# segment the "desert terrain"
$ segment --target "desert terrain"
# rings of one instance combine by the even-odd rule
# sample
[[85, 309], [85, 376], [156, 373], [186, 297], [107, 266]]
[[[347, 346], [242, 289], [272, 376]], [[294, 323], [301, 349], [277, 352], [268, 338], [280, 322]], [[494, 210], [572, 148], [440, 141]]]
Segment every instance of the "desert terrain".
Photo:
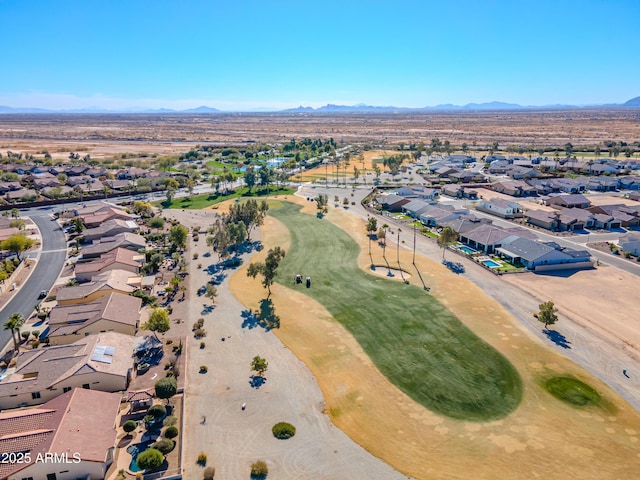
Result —
[[378, 145], [397, 145], [423, 141], [427, 144], [433, 138], [448, 140], [455, 145], [466, 142], [471, 150], [482, 149], [496, 140], [502, 148], [507, 145], [538, 146], [561, 146], [568, 142], [578, 145], [594, 144], [608, 140], [632, 142], [640, 140], [640, 109], [580, 109], [580, 110], [456, 112], [364, 114], [324, 114], [244, 113], [205, 115], [145, 115], [141, 114], [119, 115], [26, 115], [0, 114], [0, 149], [34, 152], [47, 149], [54, 155], [57, 150], [86, 152], [97, 157], [123, 153], [167, 154], [188, 150], [190, 146], [200, 143], [227, 145], [260, 142], [283, 142], [295, 138], [332, 138], [341, 143], [368, 143]]

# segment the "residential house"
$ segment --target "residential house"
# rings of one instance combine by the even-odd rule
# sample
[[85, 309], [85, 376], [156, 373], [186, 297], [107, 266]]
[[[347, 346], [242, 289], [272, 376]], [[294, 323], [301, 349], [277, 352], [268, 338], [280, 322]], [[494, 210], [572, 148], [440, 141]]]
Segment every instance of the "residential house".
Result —
[[628, 196], [628, 198], [635, 201], [639, 201], [640, 203], [640, 193], [630, 193]]
[[99, 226], [100, 225], [108, 220], [113, 219], [131, 220], [136, 217], [122, 210], [114, 207], [109, 204], [106, 204], [98, 209], [89, 213], [79, 215], [86, 227], [90, 228]]
[[74, 271], [77, 281], [82, 282], [88, 281], [95, 276], [107, 271], [119, 269], [125, 270], [138, 275], [145, 259], [145, 255], [123, 248], [117, 248], [102, 255], [99, 259], [95, 259], [87, 262], [76, 262]]
[[621, 219], [616, 218], [611, 215], [596, 213], [598, 214], [593, 214], [595, 222], [595, 228], [611, 230], [616, 229], [620, 229], [622, 225]]
[[[618, 184], [620, 189], [629, 190], [640, 190], [640, 176], [628, 176], [626, 177], [620, 177], [618, 180]], [[640, 198], [640, 194], [630, 194], [636, 196], [636, 198]]]
[[65, 172], [69, 177], [83, 175], [89, 168], [88, 166], [78, 165], [74, 166], [70, 167], [72, 168], [67, 168], [66, 172]]
[[129, 180], [105, 180], [103, 183], [112, 190], [121, 191], [125, 191], [134, 187], [133, 181]]
[[91, 390], [80, 388], [75, 388], [37, 407], [0, 412], [0, 447], [8, 459], [13, 454], [26, 461], [4, 462], [0, 463], [0, 479], [15, 480], [43, 479], [51, 480], [104, 479], [114, 458], [114, 451], [117, 438], [116, 421], [119, 411], [121, 398], [119, 394]]
[[406, 204], [402, 206], [402, 211], [413, 218], [419, 218], [420, 214], [429, 209], [432, 208], [433, 204], [427, 202], [419, 199], [415, 199]]
[[500, 227], [490, 224], [483, 224], [472, 230], [460, 234], [459, 241], [479, 250], [489, 254], [494, 252], [496, 248], [500, 247], [505, 239], [513, 235], [512, 233]]
[[129, 295], [138, 289], [141, 285], [141, 278], [128, 271], [115, 269], [104, 272], [91, 278], [90, 282], [74, 286], [63, 287], [58, 290], [56, 294], [56, 298], [58, 306], [69, 306], [81, 304], [91, 303], [111, 293], [119, 293], [125, 295]]
[[600, 175], [609, 174], [609, 175], [618, 173], [618, 168], [614, 166], [607, 164], [594, 164], [590, 165], [588, 164], [582, 169], [591, 174], [596, 175]]
[[470, 214], [467, 209], [455, 209], [451, 206], [447, 205], [434, 205], [422, 212], [417, 218], [425, 225], [430, 226], [438, 226], [443, 222], [456, 219]]
[[510, 167], [509, 162], [505, 159], [497, 159], [491, 161], [488, 170], [488, 174], [497, 174], [495, 175], [505, 174]]
[[71, 196], [74, 194], [74, 190], [70, 187], [65, 185], [59, 186], [49, 187], [42, 190], [42, 195], [47, 198], [52, 199]]
[[476, 228], [481, 225], [486, 224], [491, 224], [492, 220], [491, 219], [475, 217], [477, 216], [470, 214], [468, 215], [464, 215], [457, 218], [452, 219], [438, 222], [438, 226], [443, 228], [447, 226], [451, 227], [455, 231], [459, 234], [465, 233]]
[[396, 194], [405, 198], [417, 198], [423, 200], [435, 200], [439, 194], [438, 189], [426, 188], [422, 186], [410, 186], [408, 187], [403, 187], [391, 192]]
[[37, 199], [38, 193], [33, 189], [28, 189], [22, 188], [18, 190], [9, 191], [5, 193], [5, 199], [10, 202], [19, 201], [33, 201]]
[[637, 210], [624, 204], [613, 204], [611, 205], [603, 205], [590, 207], [588, 210], [595, 214], [604, 214], [609, 215], [620, 222], [620, 227], [633, 228], [640, 226], [640, 211]]
[[49, 401], [74, 388], [83, 388], [111, 392], [124, 391], [127, 387], [132, 373], [133, 363], [133, 348], [135, 337], [114, 332], [105, 332], [85, 337], [72, 344], [30, 350], [22, 353], [17, 357], [16, 366], [6, 371], [5, 376], [0, 382], [0, 410], [40, 404]]
[[130, 168], [120, 170], [116, 172], [116, 179], [121, 180], [129, 180], [137, 178], [142, 178], [147, 176], [149, 172], [148, 170], [136, 167], [128, 167]]
[[410, 199], [402, 197], [395, 195], [387, 194], [389, 195], [384, 195], [377, 198], [376, 201], [381, 207], [384, 210], [391, 212], [400, 212], [403, 205], [405, 205], [411, 201]]
[[84, 184], [93, 182], [95, 179], [92, 177], [88, 175], [80, 175], [76, 176], [71, 176], [67, 178], [66, 184], [73, 187]]
[[521, 180], [515, 180], [513, 181], [502, 181], [494, 183], [491, 187], [496, 192], [502, 193], [516, 197], [522, 197], [534, 195], [536, 194], [536, 188], [532, 186]]
[[111, 292], [89, 303], [66, 306], [56, 306], [49, 312], [49, 329], [48, 336], [50, 345], [65, 345], [76, 341], [86, 336], [103, 332], [117, 332], [122, 334], [134, 336], [138, 329], [142, 300], [139, 298], [115, 292]]
[[618, 188], [619, 182], [618, 178], [603, 176], [598, 177], [588, 177], [584, 178], [588, 190], [606, 192], [610, 191], [614, 191]]
[[138, 251], [144, 249], [146, 246], [146, 240], [141, 235], [125, 232], [108, 237], [104, 237], [99, 240], [95, 240], [91, 245], [82, 248], [82, 258], [87, 259], [96, 258], [117, 248], [125, 248], [131, 250]]
[[450, 175], [459, 171], [458, 169], [453, 168], [446, 166], [442, 167], [441, 167], [434, 171], [435, 174], [440, 178], [448, 178]]
[[551, 180], [551, 184], [558, 188], [553, 188], [553, 191], [558, 191], [571, 194], [582, 193], [587, 190], [587, 184], [579, 179], [571, 178], [556, 178]]
[[454, 181], [461, 183], [480, 182], [485, 178], [481, 174], [467, 170], [462, 170], [458, 171], [449, 174], [448, 178]]
[[557, 212], [547, 212], [549, 211], [530, 209], [525, 214], [525, 218], [526, 222], [552, 231], [556, 231], [559, 230], [559, 221]]
[[472, 200], [476, 200], [478, 198], [478, 194], [477, 190], [473, 189], [466, 188], [460, 185], [453, 184], [451, 185], [447, 185], [442, 188], [442, 194], [456, 198], [464, 198]]
[[554, 248], [553, 246], [530, 239], [514, 236], [514, 237], [504, 241], [502, 245], [497, 249], [497, 253], [501, 256], [507, 258], [509, 262], [515, 265], [521, 265], [530, 270], [537, 271], [553, 270], [567, 268], [593, 268], [590, 255], [587, 251], [579, 251], [567, 248], [563, 249]]
[[505, 199], [497, 198], [491, 199], [483, 199], [477, 202], [475, 208], [480, 211], [495, 215], [502, 218], [506, 218], [510, 219], [515, 218], [521, 218], [523, 215], [523, 210], [520, 204]]
[[139, 226], [135, 221], [131, 220], [112, 219], [105, 222], [99, 226], [94, 228], [88, 229], [82, 232], [83, 237], [85, 242], [91, 242], [106, 237], [112, 237], [121, 233], [132, 233], [139, 230]]
[[580, 208], [584, 209], [588, 208], [591, 204], [587, 197], [581, 194], [569, 194], [565, 195], [557, 195], [548, 197], [545, 202], [546, 204], [555, 208]]
[[104, 192], [105, 188], [106, 188], [104, 184], [100, 181], [96, 179], [92, 179], [92, 180], [88, 182], [84, 182], [75, 186], [74, 190], [79, 193], [86, 194], [90, 195], [99, 193]]
[[618, 239], [618, 244], [620, 248], [623, 252], [628, 252], [633, 255], [640, 256], [640, 233], [636, 232], [632, 232], [626, 234], [622, 236]]
[[593, 227], [595, 223], [594, 215], [589, 211], [577, 208], [563, 208], [558, 211], [559, 229], [561, 231], [578, 231]]
[[535, 178], [540, 176], [540, 172], [532, 168], [529, 168], [517, 166], [512, 166], [507, 169], [505, 173], [510, 177], [515, 180], [519, 180]]
[[0, 194], [3, 195], [7, 193], [8, 192], [13, 191], [20, 190], [22, 187], [20, 183], [16, 181], [12, 181], [14, 182], [0, 182]]

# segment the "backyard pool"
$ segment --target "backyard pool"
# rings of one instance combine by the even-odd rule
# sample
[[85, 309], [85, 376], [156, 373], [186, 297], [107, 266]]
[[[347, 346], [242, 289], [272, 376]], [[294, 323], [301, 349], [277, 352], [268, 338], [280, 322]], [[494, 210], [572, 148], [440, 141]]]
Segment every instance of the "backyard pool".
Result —
[[488, 267], [491, 268], [497, 268], [501, 266], [501, 264], [496, 262], [492, 260], [483, 260], [482, 263]]
[[131, 455], [132, 459], [129, 466], [129, 472], [136, 473], [142, 471], [143, 469], [139, 467], [136, 460], [139, 454], [148, 449], [153, 442], [145, 442], [129, 446], [126, 451]]
[[471, 255], [477, 253], [477, 251], [469, 247], [465, 246], [459, 246], [458, 249], [469, 255]]

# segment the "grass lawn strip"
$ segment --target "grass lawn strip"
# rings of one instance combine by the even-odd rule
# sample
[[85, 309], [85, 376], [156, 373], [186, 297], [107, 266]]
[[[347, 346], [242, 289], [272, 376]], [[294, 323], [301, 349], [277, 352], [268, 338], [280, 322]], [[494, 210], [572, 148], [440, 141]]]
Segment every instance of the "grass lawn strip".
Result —
[[522, 396], [522, 385], [517, 371], [501, 354], [479, 338], [465, 326], [438, 301], [418, 288], [394, 282], [368, 274], [359, 269], [356, 261], [360, 247], [343, 231], [329, 222], [299, 213], [299, 207], [285, 202], [282, 207], [269, 212], [291, 230], [291, 247], [280, 267], [278, 278], [283, 285], [290, 286], [296, 273], [312, 276], [312, 288], [304, 292], [324, 305], [331, 314], [350, 331], [383, 374], [409, 396], [432, 411], [457, 419], [484, 421], [504, 417], [516, 408]]
[[152, 206], [174, 209], [201, 209], [232, 199], [243, 197], [253, 198], [284, 195], [292, 195], [295, 191], [289, 188], [274, 188], [269, 191], [265, 190], [253, 190], [250, 195], [247, 187], [243, 187], [237, 189], [228, 195], [213, 194], [204, 194], [187, 197], [173, 199], [168, 206], [166, 200], [152, 202]]

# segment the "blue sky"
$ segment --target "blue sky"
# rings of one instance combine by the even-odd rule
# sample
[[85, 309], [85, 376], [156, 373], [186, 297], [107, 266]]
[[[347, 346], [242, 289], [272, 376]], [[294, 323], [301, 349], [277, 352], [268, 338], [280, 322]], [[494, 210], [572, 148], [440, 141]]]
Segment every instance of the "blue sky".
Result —
[[318, 107], [327, 103], [385, 105], [416, 107], [445, 103], [462, 104], [497, 100], [528, 105], [623, 102], [640, 94], [640, 38], [636, 32], [640, 9], [639, 0], [539, 0], [361, 1], [357, 0], [291, 1], [265, 0], [204, 1], [120, 0], [100, 1], [0, 0], [0, 20], [4, 28], [0, 43], [0, 105], [54, 108], [79, 108], [93, 106], [113, 109], [134, 107], [183, 109], [205, 105], [226, 110], [278, 109], [301, 105]]

